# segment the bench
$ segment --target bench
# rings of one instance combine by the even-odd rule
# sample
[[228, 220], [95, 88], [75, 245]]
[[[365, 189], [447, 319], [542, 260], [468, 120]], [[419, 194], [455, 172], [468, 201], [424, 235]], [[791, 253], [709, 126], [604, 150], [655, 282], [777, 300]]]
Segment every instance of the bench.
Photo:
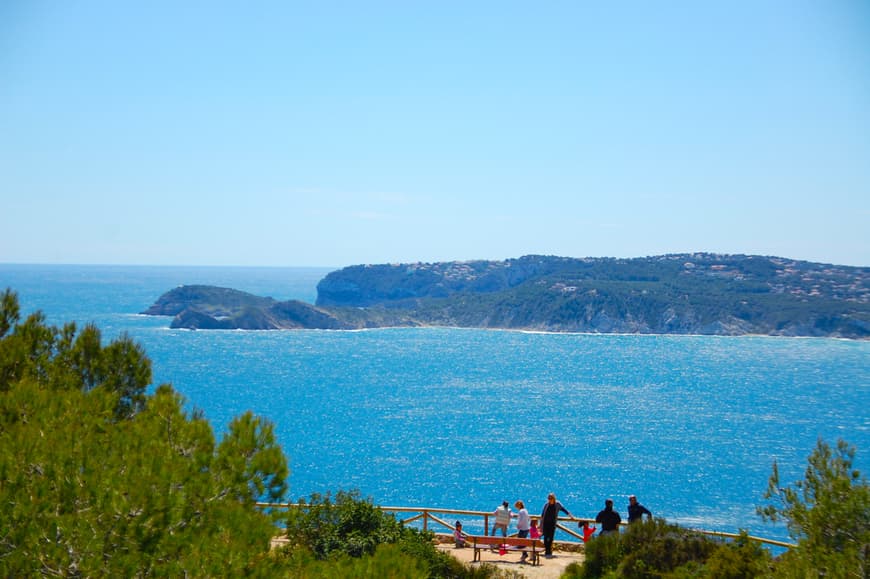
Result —
[[504, 550], [508, 552], [525, 552], [531, 555], [530, 560], [533, 565], [540, 564], [539, 554], [543, 551], [544, 546], [543, 542], [539, 539], [512, 537], [482, 536], [475, 536], [469, 535], [466, 543], [470, 543], [474, 550], [474, 556], [473, 560], [477, 562], [481, 560], [481, 550], [487, 549], [500, 552]]

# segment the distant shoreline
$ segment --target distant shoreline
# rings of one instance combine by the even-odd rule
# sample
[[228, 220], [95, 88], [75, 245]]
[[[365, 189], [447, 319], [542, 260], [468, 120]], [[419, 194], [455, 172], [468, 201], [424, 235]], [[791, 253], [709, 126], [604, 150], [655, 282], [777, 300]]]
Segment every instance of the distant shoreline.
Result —
[[499, 262], [460, 262], [363, 265], [330, 272], [318, 282], [315, 303], [296, 300], [280, 301], [221, 286], [183, 285], [162, 294], [144, 314], [173, 316], [173, 328], [274, 330], [285, 329], [317, 329], [354, 330], [389, 327], [449, 327], [580, 334], [821, 337], [870, 340], [870, 269], [801, 262], [776, 257], [706, 254], [681, 254], [623, 260], [606, 258], [577, 258], [530, 256]]

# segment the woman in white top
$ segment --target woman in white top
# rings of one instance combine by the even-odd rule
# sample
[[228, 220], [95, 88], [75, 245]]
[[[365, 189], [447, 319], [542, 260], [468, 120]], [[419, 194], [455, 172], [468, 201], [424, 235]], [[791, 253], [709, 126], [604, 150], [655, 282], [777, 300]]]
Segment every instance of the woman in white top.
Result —
[[523, 538], [528, 537], [531, 524], [530, 516], [524, 505], [523, 501], [517, 500], [514, 506], [519, 512], [513, 516], [517, 518], [517, 523], [518, 537]]
[[[518, 537], [522, 538], [526, 538], [529, 536], [529, 532], [531, 525], [531, 518], [522, 500], [517, 500], [514, 505], [518, 512], [515, 516], [517, 520]], [[520, 562], [524, 562], [527, 558], [527, 553], [524, 549]]]

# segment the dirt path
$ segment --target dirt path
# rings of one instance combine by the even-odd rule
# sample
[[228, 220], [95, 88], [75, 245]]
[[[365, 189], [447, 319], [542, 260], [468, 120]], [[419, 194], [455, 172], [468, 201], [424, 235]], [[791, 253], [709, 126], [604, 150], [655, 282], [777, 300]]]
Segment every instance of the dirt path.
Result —
[[520, 563], [520, 554], [512, 553], [501, 556], [497, 552], [482, 551], [481, 562], [473, 562], [473, 548], [456, 549], [452, 543], [442, 543], [437, 546], [441, 550], [470, 565], [491, 564], [500, 569], [513, 572], [529, 579], [558, 579], [569, 564], [575, 562], [583, 562], [583, 552], [572, 552], [555, 549], [553, 558], [540, 557], [541, 564], [534, 566], [528, 563]]

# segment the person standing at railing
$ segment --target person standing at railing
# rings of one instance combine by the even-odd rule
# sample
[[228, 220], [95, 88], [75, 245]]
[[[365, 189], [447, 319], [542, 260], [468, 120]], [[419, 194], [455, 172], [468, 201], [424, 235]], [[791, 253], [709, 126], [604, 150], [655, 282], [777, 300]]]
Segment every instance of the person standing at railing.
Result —
[[[514, 516], [517, 520], [517, 536], [520, 538], [528, 538], [531, 525], [531, 518], [522, 500], [517, 500], [513, 506], [519, 511]], [[524, 550], [520, 562], [524, 562], [527, 558], [527, 552]]]
[[531, 526], [531, 518], [522, 500], [517, 500], [513, 506], [519, 511], [511, 516], [517, 519], [517, 536], [520, 538], [527, 538], [529, 535], [529, 530]]
[[645, 514], [651, 521], [652, 517], [652, 513], [648, 509], [638, 502], [635, 495], [629, 495], [628, 516], [628, 522], [633, 523], [637, 521], [641, 521]]
[[545, 548], [545, 556], [552, 557], [552, 546], [554, 539], [557, 521], [560, 512], [563, 512], [570, 517], [574, 517], [556, 498], [555, 493], [549, 493], [547, 501], [544, 505], [541, 516], [542, 536]]
[[512, 517], [512, 513], [509, 507], [508, 501], [503, 501], [502, 505], [494, 511], [495, 521], [492, 531], [492, 535], [495, 536], [498, 529], [501, 529], [504, 537], [507, 537], [509, 524]]
[[599, 535], [604, 535], [618, 532], [618, 526], [621, 522], [621, 517], [617, 511], [613, 510], [613, 499], [606, 499], [605, 504], [605, 508], [597, 514], [595, 521], [601, 524], [601, 530]]

